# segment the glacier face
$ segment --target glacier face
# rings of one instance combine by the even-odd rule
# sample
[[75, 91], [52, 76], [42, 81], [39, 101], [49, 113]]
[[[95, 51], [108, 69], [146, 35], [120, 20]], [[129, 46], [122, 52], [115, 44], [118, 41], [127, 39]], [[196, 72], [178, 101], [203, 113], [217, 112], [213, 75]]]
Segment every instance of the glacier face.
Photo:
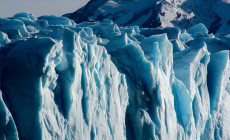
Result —
[[167, 0], [111, 0], [90, 0], [87, 5], [72, 13], [64, 15], [75, 20], [77, 23], [85, 21], [95, 21], [102, 20], [106, 18], [112, 19], [115, 23], [122, 26], [131, 25], [131, 26], [136, 25], [147, 28], [164, 27], [174, 27], [187, 28], [191, 26], [195, 25], [199, 23], [204, 23], [208, 28], [210, 32], [215, 33], [230, 33], [230, 18], [229, 14], [230, 4], [223, 0]]
[[229, 60], [229, 49], [230, 37], [226, 35], [216, 36], [208, 33], [207, 28], [202, 24], [198, 24], [185, 31], [175, 27], [170, 27], [158, 29], [150, 28], [141, 28], [134, 26], [120, 27], [112, 21], [107, 19], [100, 22], [85, 22], [78, 24], [65, 17], [45, 16], [37, 18], [30, 14], [20, 13], [10, 18], [0, 18], [0, 66], [1, 70], [0, 91], [0, 139], [116, 139], [134, 139], [138, 140], [159, 139], [230, 139], [230, 112], [229, 107], [230, 103]]

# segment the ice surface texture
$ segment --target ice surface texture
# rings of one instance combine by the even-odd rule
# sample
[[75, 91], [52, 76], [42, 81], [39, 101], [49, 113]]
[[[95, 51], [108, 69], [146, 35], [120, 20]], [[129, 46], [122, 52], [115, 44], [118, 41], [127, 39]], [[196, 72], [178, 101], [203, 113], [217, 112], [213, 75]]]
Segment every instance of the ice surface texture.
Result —
[[192, 139], [230, 139], [230, 103], [229, 60], [230, 36], [216, 36], [209, 34], [207, 28], [202, 24], [195, 25], [186, 31], [173, 27], [157, 29], [140, 28], [135, 26], [120, 27], [112, 21], [107, 19], [100, 22], [85, 22], [78, 24], [65, 17], [45, 16], [37, 18], [30, 14], [20, 13], [10, 18], [0, 18], [0, 139], [38, 139], [62, 139], [99, 139], [111, 139], [118, 140], [127, 139], [131, 140], [166, 139], [179, 139], [183, 140]]

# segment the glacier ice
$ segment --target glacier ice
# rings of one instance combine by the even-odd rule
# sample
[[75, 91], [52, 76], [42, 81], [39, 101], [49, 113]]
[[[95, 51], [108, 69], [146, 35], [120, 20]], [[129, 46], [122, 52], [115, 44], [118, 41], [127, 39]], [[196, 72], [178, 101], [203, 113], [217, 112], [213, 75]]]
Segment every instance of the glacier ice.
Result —
[[[195, 135], [196, 134], [193, 138], [194, 139], [198, 137], [203, 133], [205, 126], [207, 120], [210, 112], [210, 109], [209, 104], [210, 106], [209, 95], [207, 85], [207, 66], [209, 62], [209, 53], [207, 50], [206, 44], [201, 44], [200, 46], [198, 45], [194, 47], [189, 48], [174, 55], [174, 62], [173, 66], [176, 78], [182, 81], [187, 90], [186, 93], [190, 93], [187, 96], [189, 95], [188, 99], [186, 99], [186, 104], [189, 104], [189, 109], [185, 109], [183, 110], [189, 111], [190, 118], [184, 118], [183, 116], [185, 115], [182, 115], [182, 122], [188, 126], [185, 127], [191, 127], [189, 131], [193, 130], [194, 132], [194, 127], [196, 131]], [[186, 120], [186, 122], [183, 121]]]
[[193, 36], [195, 38], [197, 34], [208, 34], [208, 30], [205, 26], [204, 24], [200, 23], [198, 24], [193, 26], [186, 31]]
[[[20, 13], [10, 18], [0, 18], [0, 139], [120, 139], [134, 139], [138, 140], [155, 139], [230, 139], [230, 118], [229, 101], [230, 97], [229, 64], [229, 35], [211, 35], [203, 24], [196, 25], [186, 30], [172, 27], [153, 29], [131, 26], [121, 27], [108, 18], [100, 22], [84, 22], [77, 24], [72, 20], [65, 17], [48, 16], [36, 17], [27, 13]], [[110, 2], [105, 5], [110, 6]]]
[[10, 43], [10, 41], [7, 34], [3, 32], [0, 31], [0, 40], [1, 38], [0, 43], [1, 45], [5, 45], [9, 43]]
[[6, 105], [3, 100], [2, 96], [2, 92], [0, 92], [0, 117], [1, 115], [0, 120], [0, 139], [9, 139], [18, 140], [18, 133], [16, 128], [15, 123], [11, 114], [6, 106]]

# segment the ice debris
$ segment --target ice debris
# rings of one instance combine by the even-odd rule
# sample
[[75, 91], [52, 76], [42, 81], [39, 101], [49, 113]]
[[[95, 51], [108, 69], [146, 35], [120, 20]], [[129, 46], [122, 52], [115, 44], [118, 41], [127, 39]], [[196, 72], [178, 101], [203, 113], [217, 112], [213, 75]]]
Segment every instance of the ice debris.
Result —
[[10, 18], [0, 18], [0, 128], [0, 139], [112, 139], [134, 139], [138, 140], [155, 139], [230, 139], [229, 104], [230, 95], [229, 66], [229, 36], [216, 36], [209, 34], [207, 28], [202, 24], [196, 25], [187, 30], [172, 27], [157, 29], [140, 28], [136, 26], [120, 27], [109, 19], [99, 22], [85, 22], [78, 24], [65, 17], [45, 16], [37, 18], [30, 14], [20, 13]]

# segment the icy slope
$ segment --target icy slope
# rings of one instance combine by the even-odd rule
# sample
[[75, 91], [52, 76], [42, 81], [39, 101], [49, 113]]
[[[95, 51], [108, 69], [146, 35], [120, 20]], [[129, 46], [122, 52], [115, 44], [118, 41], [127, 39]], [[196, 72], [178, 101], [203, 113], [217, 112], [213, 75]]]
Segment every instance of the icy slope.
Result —
[[44, 16], [38, 18], [26, 13], [21, 13], [9, 18], [0, 18], [0, 66], [1, 70], [0, 87], [0, 139], [9, 139], [103, 139], [134, 139], [138, 140], [157, 139], [230, 139], [229, 106], [230, 93], [229, 70], [229, 51], [230, 36], [216, 36], [209, 34], [207, 28], [202, 24], [195, 25], [187, 31], [172, 27], [157, 29], [140, 28], [136, 26], [120, 27], [112, 21], [107, 19], [100, 22], [84, 22], [78, 25], [66, 17]]
[[71, 14], [67, 14], [68, 17], [75, 20], [78, 23], [85, 21], [94, 21], [103, 20], [104, 18], [108, 18], [114, 20], [114, 22], [122, 26], [131, 25], [136, 25], [149, 28], [174, 26], [183, 28], [187, 28], [193, 25], [200, 23], [204, 23], [210, 30], [210, 32], [217, 33], [230, 33], [230, 16], [229, 14], [230, 10], [230, 6], [229, 2], [220, 0], [90, 0], [87, 5], [82, 8]]

